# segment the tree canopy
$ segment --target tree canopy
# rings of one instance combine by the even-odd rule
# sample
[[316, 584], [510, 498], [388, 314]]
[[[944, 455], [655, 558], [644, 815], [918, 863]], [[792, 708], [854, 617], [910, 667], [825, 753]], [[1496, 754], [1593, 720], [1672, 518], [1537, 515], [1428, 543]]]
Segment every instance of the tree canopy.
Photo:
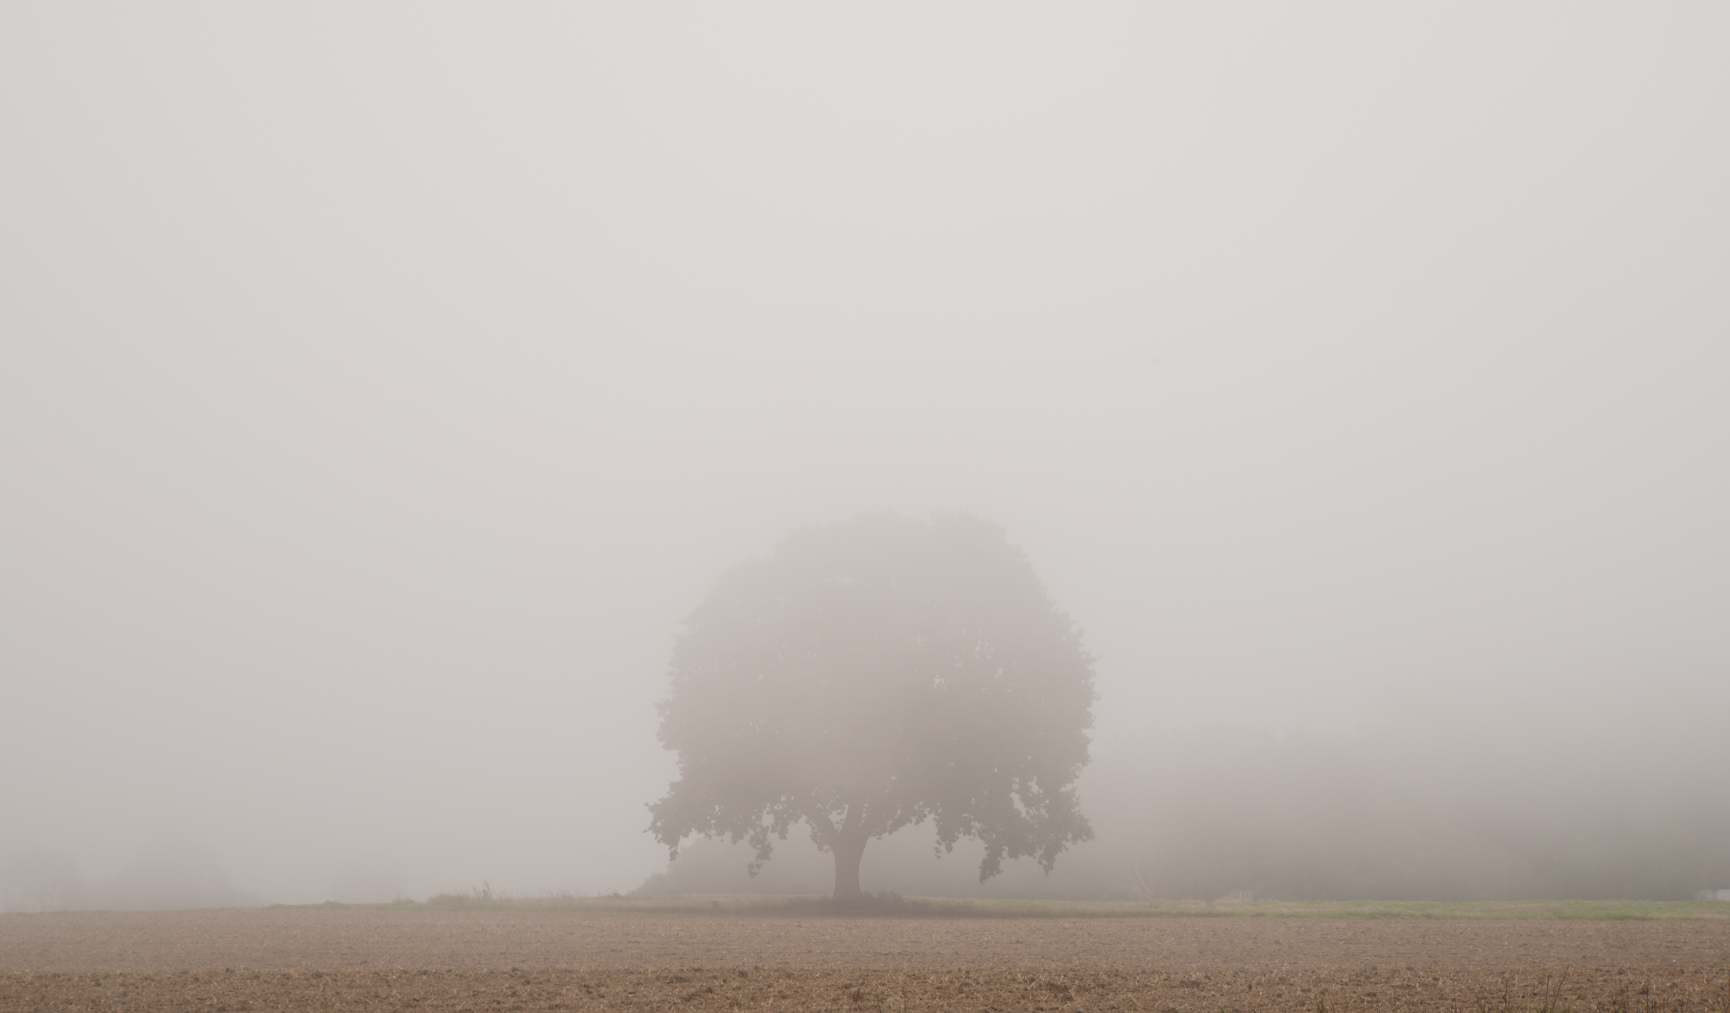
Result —
[[1071, 619], [1055, 607], [1025, 556], [991, 523], [960, 513], [921, 521], [881, 514], [795, 531], [768, 556], [732, 566], [686, 621], [671, 658], [671, 693], [660, 705], [660, 741], [678, 754], [679, 778], [651, 809], [651, 831], [676, 859], [679, 842], [691, 833], [751, 842], [756, 871], [794, 824], [805, 821], [817, 846], [835, 855], [837, 899], [858, 895], [860, 860], [868, 841], [930, 818], [943, 851], [969, 836], [985, 844], [980, 881], [999, 873], [1005, 858], [1035, 857], [1048, 873], [1067, 845], [1092, 838], [1072, 785], [1088, 758], [1093, 690], [1092, 659]]

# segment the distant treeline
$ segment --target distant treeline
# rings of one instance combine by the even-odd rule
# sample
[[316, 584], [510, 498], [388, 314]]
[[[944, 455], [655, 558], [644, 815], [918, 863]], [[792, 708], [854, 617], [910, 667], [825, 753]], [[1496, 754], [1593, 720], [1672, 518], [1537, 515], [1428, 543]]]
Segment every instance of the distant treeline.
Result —
[[264, 905], [264, 898], [234, 887], [219, 858], [198, 849], [161, 849], [148, 853], [113, 875], [91, 879], [81, 872], [76, 861], [69, 854], [42, 850], [25, 850], [0, 855], [0, 911], [113, 910], [250, 907]]
[[[1237, 889], [1286, 900], [1689, 899], [1698, 888], [1730, 885], [1730, 794], [1723, 790], [1719, 737], [1698, 726], [1604, 736], [1572, 734], [1567, 728], [1505, 727], [1493, 733], [1480, 725], [1471, 737], [1390, 728], [1369, 736], [1261, 735], [1232, 728], [1144, 738], [1109, 750], [1084, 775], [1080, 790], [1097, 839], [1064, 855], [1049, 878], [1025, 860], [983, 885], [977, 882], [977, 851], [963, 847], [934, 862], [930, 827], [916, 827], [868, 847], [861, 876], [864, 888], [930, 896], [1007, 896], [1088, 899], [1215, 899]], [[729, 892], [826, 893], [832, 880], [828, 862], [797, 829], [755, 881], [746, 876], [747, 851], [710, 842], [691, 843], [667, 871], [643, 883], [640, 893]]]

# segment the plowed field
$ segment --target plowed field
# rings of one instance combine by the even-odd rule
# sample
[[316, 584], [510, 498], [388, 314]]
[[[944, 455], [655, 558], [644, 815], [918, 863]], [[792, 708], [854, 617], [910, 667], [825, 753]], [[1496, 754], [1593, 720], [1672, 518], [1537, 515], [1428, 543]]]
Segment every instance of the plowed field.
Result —
[[663, 913], [326, 910], [267, 910], [146, 913], [0, 914], [0, 1010], [671, 1010], [1012, 1011], [1395, 1011], [1666, 1010], [1730, 1013], [1730, 922], [1387, 920], [1284, 918], [959, 919], [713, 916]]

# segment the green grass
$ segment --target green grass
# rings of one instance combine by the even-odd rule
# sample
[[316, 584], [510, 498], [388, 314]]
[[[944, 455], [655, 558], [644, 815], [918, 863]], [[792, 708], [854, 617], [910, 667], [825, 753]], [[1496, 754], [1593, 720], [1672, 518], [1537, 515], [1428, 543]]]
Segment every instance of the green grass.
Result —
[[838, 905], [825, 896], [699, 895], [641, 898], [615, 896], [591, 897], [563, 894], [527, 897], [442, 894], [425, 901], [400, 900], [386, 904], [273, 905], [277, 908], [373, 910], [559, 911], [745, 915], [858, 915], [977, 918], [1146, 918], [1171, 917], [1527, 920], [1730, 920], [1730, 904], [1641, 901], [1501, 901], [1489, 902], [1366, 901], [1158, 902], [1014, 900], [938, 898], [902, 898], [893, 894], [874, 895], [852, 905]]

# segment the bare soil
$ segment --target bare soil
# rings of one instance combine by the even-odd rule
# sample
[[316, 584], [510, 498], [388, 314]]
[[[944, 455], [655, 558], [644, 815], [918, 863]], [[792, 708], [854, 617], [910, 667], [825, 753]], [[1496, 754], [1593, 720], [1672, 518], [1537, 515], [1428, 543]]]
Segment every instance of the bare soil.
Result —
[[1328, 1011], [1616, 1011], [1730, 1013], [1730, 921], [1477, 921], [1274, 918], [970, 919], [763, 917], [627, 912], [264, 910], [139, 913], [0, 914], [0, 1010], [676, 1010], [795, 1009], [876, 1013], [907, 1010], [1006, 1011]]

